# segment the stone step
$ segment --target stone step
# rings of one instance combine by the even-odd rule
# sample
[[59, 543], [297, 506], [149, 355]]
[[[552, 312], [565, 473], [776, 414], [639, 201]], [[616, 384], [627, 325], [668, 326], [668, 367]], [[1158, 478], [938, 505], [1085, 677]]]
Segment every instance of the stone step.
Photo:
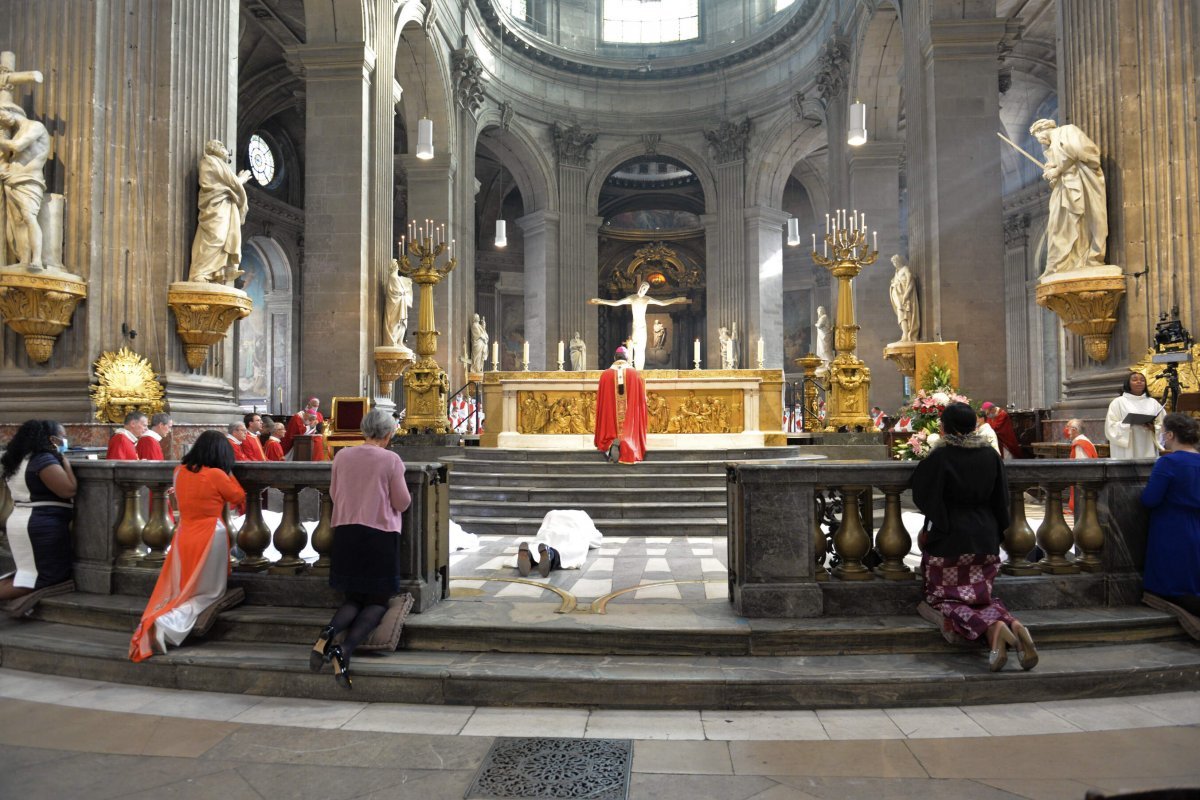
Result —
[[550, 510], [567, 509], [583, 510], [594, 520], [633, 520], [656, 521], [661, 525], [690, 520], [720, 518], [724, 522], [726, 503], [723, 494], [719, 501], [685, 501], [659, 491], [656, 503], [647, 499], [625, 502], [623, 497], [612, 503], [615, 493], [608, 492], [608, 502], [563, 494], [561, 501], [524, 501], [517, 499], [507, 499], [503, 502], [486, 499], [460, 499], [452, 492], [450, 504], [452, 518], [466, 527], [462, 520], [470, 518], [507, 518], [517, 515], [524, 517], [535, 517], [540, 521]]
[[[609, 518], [593, 517], [593, 524], [606, 536], [621, 537], [672, 536], [724, 536], [728, 530], [726, 516], [712, 517], [680, 519], [674, 518]], [[541, 525], [544, 516], [491, 516], [454, 514], [453, 519], [466, 531], [476, 534], [532, 537]], [[508, 513], [519, 512], [520, 507], [507, 508]]]
[[[559, 603], [489, 599], [485, 602], [445, 601], [425, 613], [408, 617], [401, 646], [411, 651], [541, 653], [592, 655], [677, 655], [784, 656], [897, 653], [942, 653], [952, 650], [933, 626], [917, 616], [837, 617], [789, 620], [749, 620], [735, 616], [725, 600], [689, 605], [645, 603], [623, 604], [615, 599], [603, 613], [556, 613]], [[1181, 640], [1183, 633], [1174, 616], [1142, 606], [1107, 608], [1059, 609], [1019, 612], [1041, 649]], [[207, 641], [266, 642], [302, 645], [311, 643], [316, 631], [328, 623], [331, 609], [243, 605], [222, 613], [207, 637]], [[32, 617], [44, 622], [132, 634], [146, 603], [146, 598], [126, 595], [99, 595], [76, 592], [43, 600]]]
[[[647, 465], [669, 462], [677, 463], [792, 458], [805, 455], [805, 448], [791, 446], [785, 447], [716, 449], [679, 449], [649, 450], [642, 463]], [[514, 449], [502, 448], [474, 448], [446, 457], [447, 460], [495, 461], [504, 462], [522, 461], [541, 462], [569, 462], [580, 461], [590, 458], [602, 458], [602, 454], [595, 450]]]
[[[493, 471], [479, 472], [472, 470], [462, 470], [456, 465], [452, 474], [451, 487], [452, 494], [461, 487], [473, 488], [492, 487], [536, 486], [547, 489], [580, 487], [585, 488], [597, 486], [599, 482], [595, 474], [580, 475], [567, 472], [552, 472], [535, 475], [526, 475]], [[634, 488], [654, 488], [673, 489], [694, 487], [699, 488], [719, 488], [723, 491], [726, 484], [725, 471], [696, 473], [644, 473], [640, 471], [622, 471], [603, 477], [603, 486], [612, 489]]]
[[680, 504], [679, 510], [686, 510], [691, 504], [714, 503], [720, 508], [725, 508], [727, 489], [723, 482], [717, 485], [682, 488], [666, 488], [658, 486], [614, 487], [607, 485], [598, 488], [595, 481], [591, 481], [585, 486], [550, 488], [525, 484], [494, 486], [461, 483], [451, 486], [451, 503], [459, 501], [509, 502], [526, 504], [541, 503], [558, 508], [575, 508], [581, 503], [590, 505], [618, 500], [629, 504], [658, 505], [665, 503]]
[[318, 699], [490, 706], [587, 706], [603, 708], [759, 709], [911, 707], [1041, 701], [1191, 689], [1200, 677], [1200, 650], [1191, 641], [1143, 642], [1082, 648], [1045, 648], [1038, 669], [1024, 674], [1012, 662], [1002, 673], [988, 673], [983, 650], [905, 654], [782, 656], [607, 656], [409, 651], [357, 655], [353, 661], [354, 689], [349, 694], [333, 681], [328, 670], [315, 674], [308, 670], [308, 645], [261, 642], [197, 641], [137, 665], [128, 660], [129, 633], [36, 621], [0, 621], [0, 642], [4, 668], [158, 687]]

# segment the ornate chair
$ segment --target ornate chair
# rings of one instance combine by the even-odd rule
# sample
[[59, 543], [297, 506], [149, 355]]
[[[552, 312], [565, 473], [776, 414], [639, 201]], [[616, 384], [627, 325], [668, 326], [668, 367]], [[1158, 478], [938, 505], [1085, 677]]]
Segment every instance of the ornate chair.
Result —
[[367, 397], [333, 397], [331, 411], [324, 434], [324, 445], [327, 458], [332, 459], [338, 449], [364, 443], [360, 428], [363, 419], [371, 408]]

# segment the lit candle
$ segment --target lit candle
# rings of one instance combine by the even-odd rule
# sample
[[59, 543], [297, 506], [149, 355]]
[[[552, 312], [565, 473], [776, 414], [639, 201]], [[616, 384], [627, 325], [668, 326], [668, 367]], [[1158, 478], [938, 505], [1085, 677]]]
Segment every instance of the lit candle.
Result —
[[757, 343], [757, 361], [760, 368], [764, 362], [764, 339], [760, 336]]
[[827, 211], [826, 215], [826, 235], [830, 234], [830, 226], [831, 222], [830, 215]]
[[499, 360], [499, 345], [498, 341], [493, 341], [491, 345], [491, 352], [494, 371], [497, 368]]
[[452, 259], [454, 255], [454, 249], [455, 239], [451, 238], [449, 246], [449, 255]]
[[878, 251], [877, 238], [877, 231], [873, 231], [873, 250]]
[[699, 361], [700, 363], [701, 345], [700, 340], [698, 337], [694, 342], [694, 361], [698, 369]]
[[522, 347], [522, 356], [523, 364], [527, 369], [529, 360], [529, 345], [528, 341], [524, 341]]
[[564, 361], [564, 341], [560, 340], [557, 347], [557, 360], [561, 365]]
[[812, 244], [813, 250], [815, 253], [816, 249], [816, 240], [815, 233], [813, 233], [812, 236]]
[[824, 257], [828, 259], [828, 240], [824, 240], [826, 241], [823, 243]]
[[280, 412], [284, 411], [283, 410], [283, 389], [281, 386], [278, 390], [278, 404]]
[[860, 227], [864, 232], [867, 228], [865, 222], [865, 212], [860, 214], [859, 221]]

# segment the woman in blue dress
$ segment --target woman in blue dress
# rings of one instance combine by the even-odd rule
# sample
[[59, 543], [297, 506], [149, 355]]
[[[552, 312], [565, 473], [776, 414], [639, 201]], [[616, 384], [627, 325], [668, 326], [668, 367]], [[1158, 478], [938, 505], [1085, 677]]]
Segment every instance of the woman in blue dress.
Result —
[[1142, 503], [1151, 510], [1144, 574], [1144, 583], [1148, 604], [1153, 605], [1159, 597], [1184, 610], [1191, 619], [1180, 616], [1185, 628], [1194, 638], [1200, 638], [1200, 454], [1196, 451], [1200, 438], [1200, 422], [1184, 414], [1172, 413], [1163, 420], [1163, 445], [1166, 453], [1157, 459], [1142, 495]]

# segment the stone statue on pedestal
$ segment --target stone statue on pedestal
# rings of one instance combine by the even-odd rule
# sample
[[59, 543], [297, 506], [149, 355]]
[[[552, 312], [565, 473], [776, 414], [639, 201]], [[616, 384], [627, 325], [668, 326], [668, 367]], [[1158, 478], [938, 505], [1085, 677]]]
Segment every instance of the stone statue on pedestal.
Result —
[[407, 326], [408, 311], [413, 305], [412, 279], [400, 273], [398, 260], [393, 259], [391, 263], [392, 267], [386, 284], [385, 325], [385, 335], [390, 346], [402, 348]]
[[816, 333], [816, 354], [822, 361], [824, 365], [819, 371], [827, 371], [829, 363], [835, 358], [832, 346], [832, 334], [833, 328], [824, 306], [819, 306], [817, 310], [817, 318], [815, 323]]
[[43, 170], [49, 151], [49, 134], [42, 123], [27, 118], [23, 109], [14, 103], [0, 101], [0, 184], [3, 188], [5, 230], [4, 234], [9, 254], [20, 264], [33, 267], [42, 267], [42, 231], [38, 218], [46, 188]]
[[919, 337], [919, 306], [914, 278], [910, 268], [902, 256], [898, 254], [891, 257], [895, 270], [889, 286], [889, 298], [896, 315], [901, 331], [899, 342], [916, 342]]
[[241, 228], [248, 210], [248, 202], [244, 185], [252, 175], [247, 169], [235, 174], [229, 163], [230, 155], [224, 144], [217, 140], [209, 140], [205, 146], [205, 155], [199, 160], [199, 222], [192, 246], [189, 282], [230, 284], [244, 273], [238, 268], [241, 260]]
[[580, 334], [577, 330], [570, 342], [570, 358], [572, 371], [582, 371], [585, 369], [586, 355], [586, 342], [581, 338]]
[[1043, 276], [1105, 266], [1106, 244], [1108, 233], [1105, 179], [1100, 166], [1099, 147], [1074, 124], [1059, 126], [1051, 119], [1040, 119], [1033, 123], [1029, 131], [1044, 148], [1043, 178], [1051, 184], [1051, 194], [1047, 230], [1047, 264]]
[[489, 338], [486, 328], [486, 320], [477, 313], [473, 317], [471, 325], [471, 372], [482, 373], [485, 367]]

